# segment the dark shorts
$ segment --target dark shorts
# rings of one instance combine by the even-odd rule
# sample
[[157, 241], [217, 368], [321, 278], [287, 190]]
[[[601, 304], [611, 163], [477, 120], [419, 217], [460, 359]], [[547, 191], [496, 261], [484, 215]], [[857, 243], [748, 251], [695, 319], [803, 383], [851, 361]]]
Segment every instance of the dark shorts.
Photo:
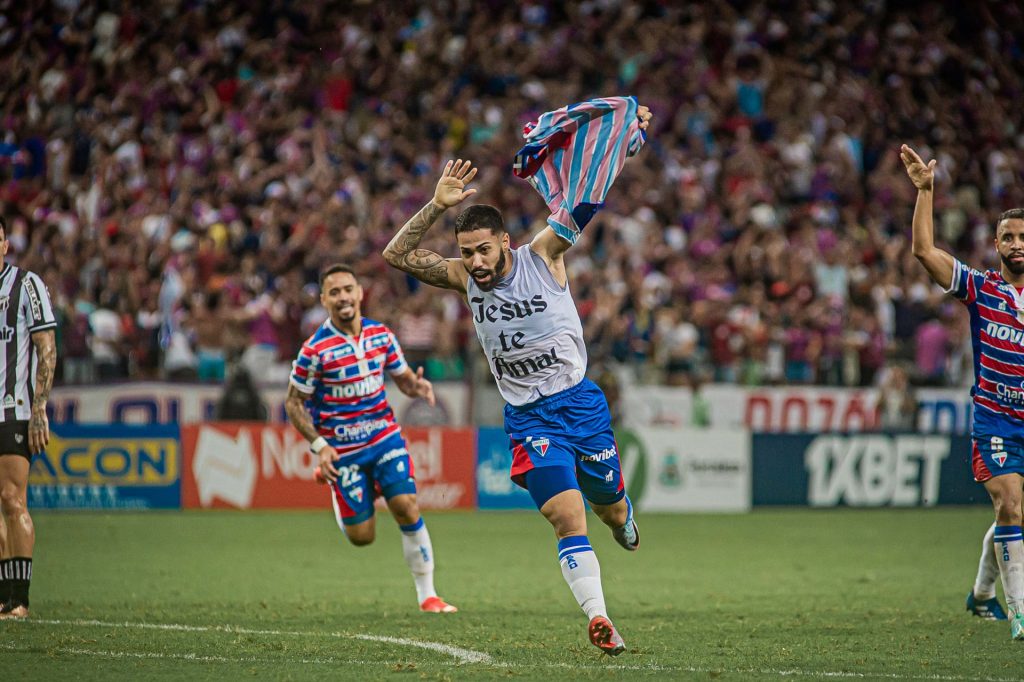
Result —
[[29, 447], [28, 430], [29, 421], [13, 421], [11, 422], [0, 422], [0, 456], [7, 455], [19, 455], [31, 461], [32, 454]]

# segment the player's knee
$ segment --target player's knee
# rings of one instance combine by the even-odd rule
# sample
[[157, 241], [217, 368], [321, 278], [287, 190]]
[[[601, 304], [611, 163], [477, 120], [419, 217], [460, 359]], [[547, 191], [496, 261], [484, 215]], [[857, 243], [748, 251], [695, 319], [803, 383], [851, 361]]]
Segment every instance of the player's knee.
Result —
[[420, 512], [414, 495], [400, 495], [389, 500], [388, 505], [396, 521], [400, 525], [408, 525], [416, 522], [420, 517]]
[[577, 535], [585, 535], [587, 531], [585, 509], [578, 491], [565, 491], [547, 501], [542, 507], [540, 511], [551, 524], [555, 531], [557, 537], [562, 538]]
[[375, 534], [372, 532], [352, 532], [346, 531], [346, 536], [351, 544], [358, 547], [370, 545], [375, 541]]
[[0, 511], [6, 515], [14, 515], [24, 513], [27, 507], [25, 491], [20, 490], [17, 485], [6, 483], [0, 486]]
[[1001, 496], [992, 498], [997, 519], [1000, 525], [1021, 525], [1022, 520], [1021, 505], [1021, 500], [1019, 496]]

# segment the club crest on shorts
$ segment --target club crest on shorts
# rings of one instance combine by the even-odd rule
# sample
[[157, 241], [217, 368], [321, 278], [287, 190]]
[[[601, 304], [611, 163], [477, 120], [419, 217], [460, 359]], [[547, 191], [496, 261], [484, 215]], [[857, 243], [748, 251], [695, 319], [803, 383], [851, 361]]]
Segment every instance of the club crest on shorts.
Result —
[[530, 437], [526, 441], [531, 444], [535, 451], [541, 456], [545, 456], [549, 446], [549, 438], [535, 438]]
[[23, 436], [20, 434], [15, 434], [15, 439], [16, 443], [21, 444], [23, 441]]
[[348, 494], [353, 499], [358, 503], [362, 503], [363, 499], [363, 492], [362, 488], [355, 488], [350, 490]]
[[992, 452], [992, 457], [995, 462], [1002, 468], [1007, 458], [1007, 452], [1004, 450]]

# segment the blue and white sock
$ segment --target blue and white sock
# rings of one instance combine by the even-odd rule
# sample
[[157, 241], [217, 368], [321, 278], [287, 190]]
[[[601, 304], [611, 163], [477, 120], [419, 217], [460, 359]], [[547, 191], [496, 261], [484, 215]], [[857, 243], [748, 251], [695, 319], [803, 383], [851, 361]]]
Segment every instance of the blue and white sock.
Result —
[[1000, 575], [999, 565], [995, 550], [994, 540], [995, 522], [989, 528], [984, 537], [982, 547], [982, 552], [979, 562], [978, 570], [973, 590], [974, 598], [983, 601], [996, 597], [996, 582]]
[[1024, 535], [1020, 526], [996, 526], [994, 533], [994, 547], [1000, 570], [1000, 574], [1007, 603], [1009, 615], [1011, 619], [1016, 615], [1024, 612]]
[[422, 516], [416, 523], [400, 526], [402, 536], [403, 556], [413, 576], [416, 588], [418, 602], [422, 604], [428, 598], [437, 596], [433, 583], [434, 563], [431, 540]]
[[563, 576], [578, 603], [590, 620], [599, 615], [607, 617], [607, 613], [601, 580], [599, 563], [587, 536], [569, 536], [558, 541], [558, 558]]

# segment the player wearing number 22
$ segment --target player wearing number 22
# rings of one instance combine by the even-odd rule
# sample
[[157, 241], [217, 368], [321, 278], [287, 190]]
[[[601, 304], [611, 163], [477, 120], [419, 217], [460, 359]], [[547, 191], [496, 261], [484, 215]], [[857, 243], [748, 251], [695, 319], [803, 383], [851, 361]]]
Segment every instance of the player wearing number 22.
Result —
[[994, 243], [1002, 268], [980, 273], [934, 245], [933, 228], [934, 159], [926, 164], [914, 150], [904, 144], [900, 154], [918, 194], [913, 219], [913, 252], [935, 282], [966, 305], [970, 314], [975, 380], [973, 388], [972, 463], [975, 481], [983, 483], [995, 507], [995, 525], [990, 531], [991, 543], [982, 556], [978, 579], [967, 600], [967, 608], [980, 616], [995, 619], [1005, 618], [995, 596], [995, 573], [1000, 574], [1008, 607], [1012, 639], [1024, 641], [1024, 537], [1022, 533], [1022, 479], [1024, 472], [1024, 293], [1024, 209], [1013, 209], [1002, 213], [997, 221]]
[[293, 366], [285, 408], [293, 425], [309, 441], [320, 462], [315, 472], [317, 480], [330, 485], [331, 498], [339, 526], [354, 546], [369, 545], [375, 538], [374, 498], [382, 494], [402, 533], [403, 555], [413, 575], [421, 611], [433, 613], [452, 613], [458, 610], [437, 596], [433, 585], [434, 556], [430, 538], [417, 505], [413, 465], [400, 430], [385, 396], [384, 371], [389, 373], [402, 393], [434, 403], [432, 384], [408, 366], [396, 337], [385, 325], [361, 316], [363, 292], [351, 267], [339, 263], [326, 268], [321, 275], [321, 301], [330, 316], [303, 345]]
[[626, 646], [608, 617], [598, 561], [588, 539], [584, 497], [623, 548], [636, 550], [640, 540], [625, 491], [606, 398], [586, 376], [586, 352], [581, 322], [571, 295], [563, 256], [599, 207], [626, 158], [640, 151], [651, 114], [632, 98], [606, 98], [577, 104], [547, 113], [525, 128], [526, 145], [516, 158], [516, 174], [526, 179], [541, 193], [552, 212], [547, 225], [528, 244], [512, 249], [499, 210], [487, 205], [470, 206], [455, 219], [455, 231], [461, 258], [446, 258], [418, 246], [427, 230], [443, 213], [477, 192], [466, 187], [478, 172], [469, 161], [448, 161], [430, 202], [405, 224], [383, 253], [388, 263], [431, 285], [458, 291], [466, 295], [477, 334], [506, 405], [505, 425], [513, 455], [511, 478], [529, 492], [540, 513], [553, 525], [562, 575], [589, 620], [589, 640], [607, 654], [618, 655]]

